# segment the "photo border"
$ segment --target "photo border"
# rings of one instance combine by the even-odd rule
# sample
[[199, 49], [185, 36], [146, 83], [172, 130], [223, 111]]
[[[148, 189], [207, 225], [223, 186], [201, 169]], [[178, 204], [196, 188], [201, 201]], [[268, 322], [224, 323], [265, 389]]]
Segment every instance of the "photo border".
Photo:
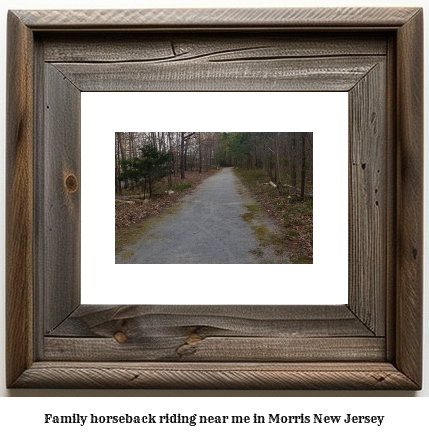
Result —
[[[217, 92], [95, 93], [84, 92], [82, 96], [81, 117], [82, 140], [81, 145], [81, 251], [82, 255], [81, 278], [81, 304], [161, 304], [166, 301], [169, 305], [197, 304], [252, 304], [257, 305], [346, 304], [348, 300], [348, 146], [348, 92], [314, 93], [253, 92], [227, 93]], [[161, 263], [152, 261], [129, 265], [129, 259], [124, 259], [122, 265], [113, 264], [115, 232], [111, 219], [93, 221], [92, 216], [115, 216], [113, 205], [109, 200], [112, 194], [109, 189], [97, 190], [96, 200], [92, 189], [85, 190], [86, 180], [91, 186], [94, 173], [92, 163], [97, 161], [98, 179], [108, 180], [111, 174], [112, 156], [107, 153], [100, 155], [100, 148], [110, 143], [115, 131], [138, 132], [142, 125], [147, 126], [154, 124], [154, 131], [178, 131], [191, 120], [193, 129], [203, 132], [232, 131], [239, 126], [242, 132], [250, 132], [256, 125], [261, 132], [271, 132], [277, 125], [290, 131], [312, 132], [317, 147], [313, 152], [312, 172], [315, 200], [313, 205], [315, 224], [313, 231], [313, 262], [306, 265], [263, 262], [257, 266], [237, 260], [229, 267], [226, 261], [205, 264], [200, 261], [190, 264], [189, 259], [175, 265], [168, 261]], [[324, 208], [325, 197], [316, 193], [329, 192], [338, 180], [343, 180], [336, 190], [336, 200], [329, 209]], [[288, 277], [287, 290], [302, 288], [300, 293], [289, 292], [279, 293], [276, 285], [286, 273]], [[189, 280], [177, 281], [181, 274], [193, 278], [191, 282], [204, 283], [204, 294], [198, 286], [189, 286]], [[162, 276], [162, 292], [150, 294], [144, 292], [148, 285], [157, 286]], [[315, 285], [321, 281], [331, 281], [329, 292], [320, 293]], [[176, 109], [184, 100], [192, 100], [193, 105], [180, 113]], [[332, 278], [330, 258], [337, 258], [336, 271], [343, 272]], [[338, 169], [334, 172], [324, 172], [326, 162]], [[145, 280], [137, 284], [135, 280], [136, 275], [144, 276]], [[246, 288], [245, 301], [242, 293], [230, 290]], [[94, 248], [98, 253], [97, 262], [93, 262]], [[205, 280], [206, 275], [222, 279]], [[174, 126], [166, 127], [173, 119]], [[165, 276], [167, 262], [169, 274]]]
[[[8, 15], [6, 197], [6, 277], [7, 387], [50, 388], [281, 389], [422, 389], [423, 211], [423, 10], [419, 8], [298, 8], [294, 9], [241, 9], [92, 11], [10, 11]], [[367, 99], [362, 104], [351, 97], [349, 111], [380, 105], [377, 96], [388, 96], [379, 109], [387, 124], [387, 216], [394, 217], [383, 221], [386, 246], [374, 255], [385, 265], [378, 283], [366, 282], [357, 290], [351, 285], [348, 305], [339, 307], [281, 307], [211, 306], [206, 308], [169, 306], [81, 306], [79, 287], [79, 161], [80, 89], [75, 82], [65, 80], [71, 73], [44, 62], [40, 35], [48, 35], [53, 40], [71, 33], [93, 37], [98, 32], [133, 33], [182, 32], [241, 33], [286, 32], [290, 34], [324, 31], [334, 37], [341, 32], [352, 32], [355, 38], [372, 33], [384, 34], [388, 41], [386, 70], [379, 70], [376, 82], [386, 93], [365, 92], [373, 88], [359, 82]], [[111, 90], [106, 81], [95, 79], [99, 90]], [[159, 337], [155, 321], [168, 319]], [[175, 349], [175, 361], [169, 354], [161, 356], [166, 347]], [[227, 322], [229, 335], [218, 333]], [[365, 230], [371, 224], [363, 221], [358, 225]], [[58, 204], [62, 205], [58, 212], [48, 212]], [[103, 332], [88, 327], [103, 325]], [[166, 326], [173, 322], [174, 335]], [[351, 130], [350, 144], [357, 139]], [[368, 163], [358, 162], [363, 171]], [[174, 345], [165, 343], [171, 337]]]

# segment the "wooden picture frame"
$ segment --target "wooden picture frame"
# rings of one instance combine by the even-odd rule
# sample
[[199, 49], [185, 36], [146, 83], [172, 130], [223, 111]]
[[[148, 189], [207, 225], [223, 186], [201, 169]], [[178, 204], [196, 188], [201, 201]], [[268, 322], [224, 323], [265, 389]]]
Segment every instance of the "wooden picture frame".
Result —
[[[299, 8], [291, 9], [40, 11], [10, 11], [8, 17], [7, 93], [7, 257], [7, 387], [16, 388], [312, 389], [387, 389], [418, 390], [422, 387], [423, 149], [423, 14], [420, 8]], [[341, 306], [80, 306], [80, 92], [85, 91], [121, 91], [348, 91], [349, 99], [349, 303]]]

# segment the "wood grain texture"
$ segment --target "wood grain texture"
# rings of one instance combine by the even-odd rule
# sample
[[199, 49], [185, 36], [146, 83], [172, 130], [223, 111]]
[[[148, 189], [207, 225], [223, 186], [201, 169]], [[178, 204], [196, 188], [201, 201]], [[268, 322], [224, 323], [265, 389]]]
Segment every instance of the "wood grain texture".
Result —
[[6, 113], [7, 132], [6, 137], [6, 202], [7, 206], [6, 215], [6, 331], [7, 338], [6, 347], [7, 370], [5, 379], [9, 385], [24, 371], [30, 366], [33, 360], [33, 278], [34, 274], [33, 263], [33, 145], [33, 54], [31, 33], [13, 14], [8, 13], [7, 75], [7, 95], [8, 109]]
[[36, 361], [40, 359], [40, 353], [43, 348], [43, 339], [46, 331], [45, 324], [45, 297], [44, 295], [46, 286], [45, 281], [45, 273], [47, 266], [45, 254], [45, 191], [44, 187], [45, 173], [44, 163], [45, 159], [45, 154], [50, 152], [45, 148], [45, 112], [46, 108], [45, 95], [45, 74], [44, 51], [43, 45], [35, 42], [34, 47], [34, 79], [35, 83], [34, 98], [35, 127], [33, 156], [34, 164], [34, 197], [33, 195], [34, 207], [33, 215], [34, 223], [34, 240], [33, 249], [34, 269], [39, 272], [34, 275], [34, 289], [33, 293], [34, 303], [34, 343], [34, 351], [33, 356]]
[[173, 365], [169, 363], [113, 363], [107, 362], [99, 363], [93, 362], [88, 364], [75, 362], [69, 363], [42, 362], [35, 364], [17, 380], [14, 387], [49, 388], [70, 388], [125, 389], [245, 389], [249, 390], [264, 389], [311, 389], [315, 390], [330, 389], [347, 390], [366, 389], [377, 390], [400, 389], [416, 389], [416, 385], [389, 363], [316, 363], [246, 363], [202, 364], [184, 363]]
[[326, 8], [244, 9], [161, 9], [119, 10], [48, 10], [14, 11], [26, 25], [34, 29], [107, 29], [129, 29], [178, 28], [217, 28], [225, 26], [230, 29], [236, 27], [279, 27], [283, 29], [294, 28], [311, 28], [336, 27], [359, 28], [374, 27], [381, 28], [401, 26], [411, 18], [417, 12], [419, 8], [350, 8], [341, 7], [337, 8]]
[[398, 31], [397, 77], [400, 85], [397, 96], [398, 183], [397, 201], [397, 279], [396, 284], [397, 300], [397, 332], [396, 339], [398, 368], [420, 385], [422, 380], [422, 347], [423, 273], [423, 111], [423, 13], [421, 10], [414, 18]]
[[346, 360], [381, 361], [385, 358], [385, 338], [375, 338], [372, 332], [344, 305], [334, 306], [81, 306], [48, 335], [45, 341], [45, 360], [99, 361], [105, 359], [113, 361], [121, 360], [125, 352], [129, 361], [290, 361], [342, 361]]
[[349, 262], [349, 307], [369, 329], [377, 335], [385, 335], [386, 274], [386, 218], [390, 200], [386, 195], [387, 172], [386, 145], [386, 85], [385, 81], [386, 71], [385, 62], [380, 62], [360, 81], [352, 89], [349, 94]]
[[128, 339], [137, 340], [142, 337], [156, 336], [160, 338], [170, 336], [174, 332], [185, 338], [191, 335], [197, 335], [202, 339], [208, 336], [233, 337], [365, 337], [374, 335], [345, 305], [323, 306], [233, 306], [197, 305], [193, 306], [143, 305], [120, 306], [82, 305], [48, 334], [49, 336], [72, 337], [112, 338], [117, 331], [122, 331]]
[[386, 234], [387, 238], [386, 245], [386, 330], [386, 359], [391, 362], [395, 360], [396, 338], [396, 274], [397, 210], [397, 137], [396, 133], [397, 125], [397, 76], [396, 72], [397, 64], [397, 47], [395, 34], [390, 34], [388, 38], [387, 69], [386, 83], [387, 97], [387, 106], [386, 117], [387, 127], [386, 131], [387, 143], [386, 163], [388, 170], [386, 184], [386, 194], [388, 199], [386, 211]]
[[[422, 11], [416, 8], [341, 8], [263, 10], [20, 11], [9, 15], [7, 174], [8, 207], [7, 218], [7, 319], [8, 387], [299, 389], [417, 389], [421, 388], [422, 260]], [[79, 305], [79, 222], [79, 97], [81, 90], [105, 91], [210, 90], [270, 91], [281, 90], [350, 91], [351, 101], [351, 167], [354, 251], [351, 255], [360, 270], [353, 265], [349, 307], [238, 307], [177, 307], [135, 306], [98, 308]], [[396, 228], [385, 215], [397, 211]], [[34, 119], [34, 108], [46, 110]], [[392, 270], [396, 267], [396, 288], [392, 282]], [[389, 259], [397, 262], [390, 269], [385, 265]], [[355, 32], [356, 44], [354, 49], [350, 33]], [[34, 151], [34, 141], [45, 149]], [[34, 56], [34, 44], [43, 48]], [[399, 107], [395, 111], [381, 100]]]
[[364, 35], [358, 39], [348, 33], [339, 34], [335, 36], [328, 34], [320, 34], [315, 38], [315, 34], [277, 34], [269, 33], [233, 33], [211, 34], [202, 33], [189, 35], [181, 33], [145, 34], [133, 34], [98, 33], [91, 36], [77, 34], [61, 38], [46, 33], [43, 37], [46, 62], [88, 63], [150, 62], [213, 61], [266, 60], [286, 58], [307, 57], [323, 58], [324, 57], [385, 55], [387, 51], [386, 38], [377, 34]]
[[158, 332], [149, 331], [145, 336], [131, 337], [123, 336], [123, 331], [117, 331], [111, 339], [65, 338], [45, 338], [45, 348], [44, 361], [79, 361], [83, 362], [120, 361], [126, 356], [126, 361], [178, 362], [319, 362], [323, 361], [338, 362], [350, 361], [359, 362], [383, 362], [385, 358], [385, 338], [352, 338], [342, 337], [336, 338], [312, 337], [248, 337], [244, 336], [226, 337], [219, 335], [200, 337], [198, 333], [183, 335], [180, 330], [172, 328], [169, 336], [163, 336]]
[[67, 317], [80, 303], [80, 142], [80, 91], [73, 85], [56, 69], [51, 65], [45, 64], [45, 84], [44, 109], [45, 153], [38, 169], [44, 173], [43, 185], [38, 188], [44, 191], [44, 202], [43, 206], [44, 226], [42, 237], [44, 241], [44, 245], [38, 254], [44, 258], [46, 267], [44, 273], [45, 314], [44, 319], [45, 332], [51, 330]]
[[122, 64], [72, 63], [54, 63], [55, 67], [60, 71], [77, 87], [83, 91], [91, 92], [102, 91], [242, 91], [254, 90], [263, 91], [348, 91], [372, 69], [375, 63], [380, 62], [380, 57], [354, 57], [317, 59], [305, 58], [282, 60], [253, 60], [238, 62], [184, 62], [148, 64], [135, 62]]

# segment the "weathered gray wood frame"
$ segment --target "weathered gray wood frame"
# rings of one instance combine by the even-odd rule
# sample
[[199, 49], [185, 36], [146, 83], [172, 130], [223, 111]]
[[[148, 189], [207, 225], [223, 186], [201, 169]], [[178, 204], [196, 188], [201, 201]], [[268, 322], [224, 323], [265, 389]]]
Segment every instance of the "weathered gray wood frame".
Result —
[[[324, 8], [314, 9], [71, 11], [13, 11], [8, 18], [7, 114], [7, 301], [7, 387], [121, 388], [336, 389], [421, 389], [422, 380], [422, 334], [423, 118], [422, 9], [411, 8]], [[113, 307], [80, 305], [80, 183], [80, 92], [87, 90], [136, 91], [161, 90], [222, 90], [237, 91], [340, 90], [349, 92], [350, 139], [349, 144], [349, 303], [345, 306], [135, 306]], [[117, 35], [125, 36], [128, 44], [138, 44], [142, 35], [161, 49], [146, 44], [138, 59], [122, 58], [123, 41], [118, 45]], [[296, 42], [295, 52], [285, 53], [281, 35], [288, 35]], [[263, 46], [246, 46], [245, 40], [264, 39]], [[250, 81], [242, 68], [254, 65]], [[286, 78], [288, 70], [301, 77], [298, 81]], [[199, 47], [195, 34], [211, 47]], [[316, 39], [333, 42], [334, 51]], [[135, 80], [135, 67], [146, 80]], [[157, 59], [151, 58], [152, 50], [162, 50]], [[174, 38], [182, 38], [182, 47], [175, 45]], [[77, 40], [86, 48], [79, 51]], [[165, 43], [171, 52], [165, 55]]]

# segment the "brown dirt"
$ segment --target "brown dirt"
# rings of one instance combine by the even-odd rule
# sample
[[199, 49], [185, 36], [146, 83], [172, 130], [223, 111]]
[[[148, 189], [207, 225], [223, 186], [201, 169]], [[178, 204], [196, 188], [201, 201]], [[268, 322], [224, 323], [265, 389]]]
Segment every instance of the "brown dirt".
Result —
[[[131, 204], [115, 201], [115, 228], [117, 229], [130, 226], [132, 224], [138, 223], [146, 217], [159, 214], [164, 209], [170, 207], [176, 203], [182, 198], [191, 192], [205, 179], [216, 173], [216, 169], [200, 174], [196, 171], [191, 172], [189, 171], [185, 173], [185, 179], [182, 180], [178, 177], [174, 178], [173, 183], [191, 183], [190, 187], [181, 191], [175, 191], [170, 196], [161, 190], [168, 190], [166, 180], [161, 181], [157, 187], [158, 192], [163, 192], [154, 195], [147, 202], [135, 203]], [[138, 197], [137, 191], [124, 191], [121, 194], [125, 197]]]

